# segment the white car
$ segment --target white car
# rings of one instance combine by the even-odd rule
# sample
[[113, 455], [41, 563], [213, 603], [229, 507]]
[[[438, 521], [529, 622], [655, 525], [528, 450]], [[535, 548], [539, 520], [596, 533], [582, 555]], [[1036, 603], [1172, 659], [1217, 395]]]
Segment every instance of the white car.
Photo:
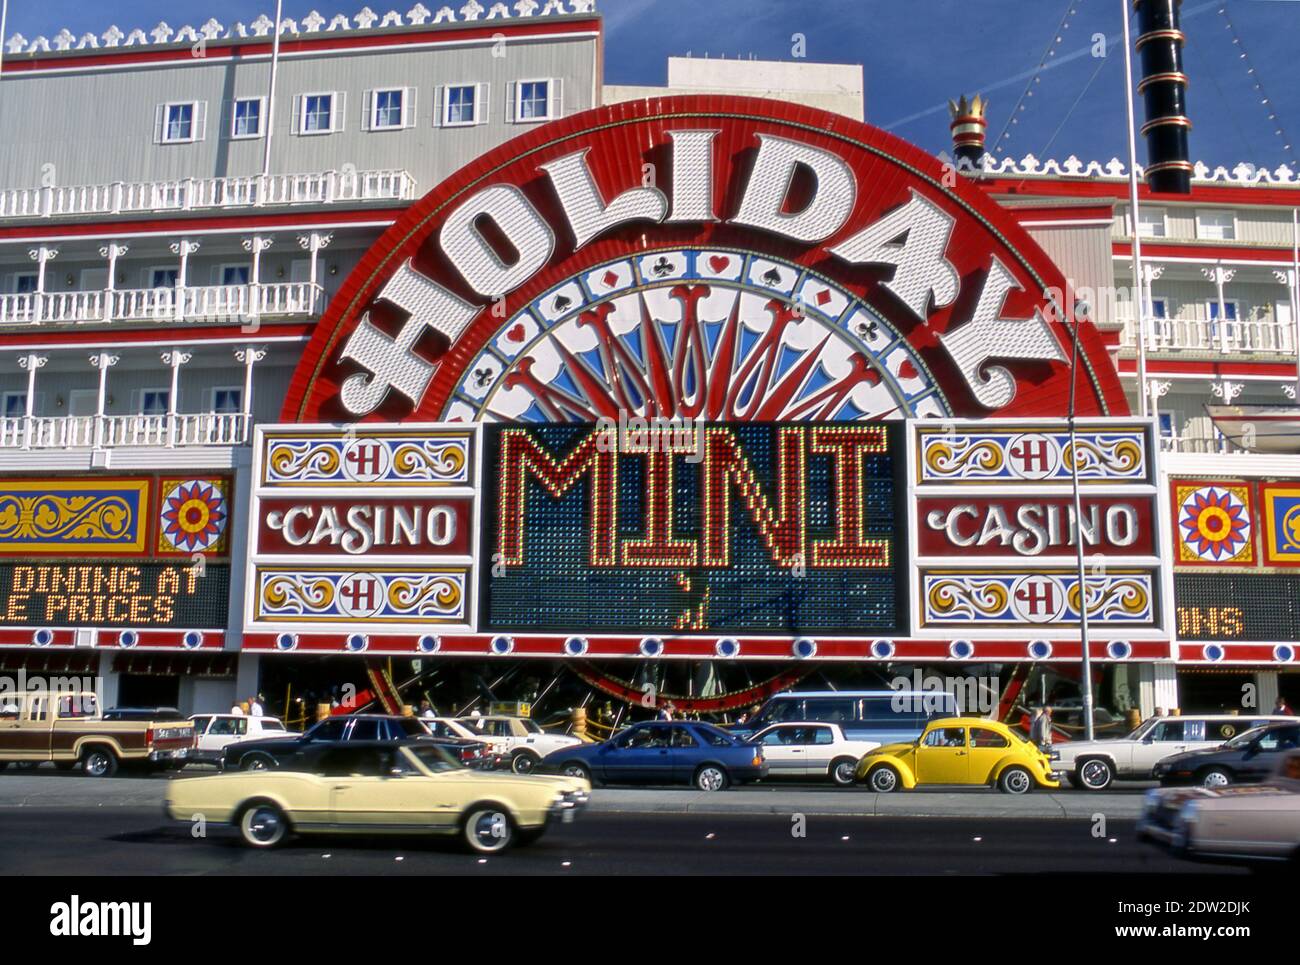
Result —
[[434, 737], [448, 739], [472, 740], [486, 744], [486, 752], [490, 757], [508, 760], [507, 748], [504, 741], [472, 729], [466, 725], [466, 721], [460, 719], [444, 717], [420, 717], [420, 721]]
[[223, 759], [223, 750], [229, 745], [245, 739], [289, 739], [300, 735], [287, 730], [282, 722], [276, 717], [227, 714], [197, 714], [189, 718], [194, 724], [195, 746], [188, 757], [192, 762], [220, 764]]
[[1125, 738], [1089, 741], [1072, 741], [1053, 745], [1053, 751], [1059, 753], [1059, 759], [1054, 761], [1054, 769], [1064, 774], [1073, 787], [1096, 791], [1104, 790], [1116, 779], [1151, 780], [1156, 763], [1171, 755], [1219, 746], [1244, 731], [1268, 723], [1294, 719], [1274, 716], [1191, 715], [1187, 716], [1150, 718]]
[[853, 786], [857, 761], [880, 746], [879, 741], [853, 740], [846, 737], [839, 724], [815, 722], [785, 722], [769, 726], [755, 733], [749, 740], [762, 745], [763, 757], [768, 762], [768, 778], [828, 779], [841, 786]]
[[475, 739], [490, 741], [500, 747], [514, 773], [521, 774], [531, 773], [544, 757], [557, 750], [583, 743], [578, 738], [567, 735], [545, 732], [533, 719], [503, 715], [487, 716], [457, 718], [458, 722], [470, 730]]

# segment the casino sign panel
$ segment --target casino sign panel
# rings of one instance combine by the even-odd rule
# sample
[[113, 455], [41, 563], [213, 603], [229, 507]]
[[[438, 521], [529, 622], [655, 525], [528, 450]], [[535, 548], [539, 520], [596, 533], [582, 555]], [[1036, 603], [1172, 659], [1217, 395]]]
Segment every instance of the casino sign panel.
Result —
[[[596, 656], [883, 657], [926, 633], [916, 605], [908, 458], [916, 443], [900, 423], [1063, 417], [1070, 394], [1070, 359], [1077, 354], [1076, 406], [1080, 417], [1125, 417], [1120, 381], [1093, 326], [1077, 322], [1061, 273], [1011, 216], [933, 158], [878, 129], [813, 109], [760, 99], [686, 96], [613, 105], [540, 126], [486, 154], [417, 201], [362, 259], [333, 300], [294, 376], [281, 421], [258, 438], [256, 564], [249, 569], [248, 648]], [[1108, 531], [1148, 567], [1157, 515], [1142, 498]], [[271, 479], [277, 444], [298, 446], [283, 467], [314, 449], [333, 477]], [[458, 437], [466, 443], [456, 481], [408, 476]], [[1136, 635], [1163, 633], [1154, 596]], [[988, 558], [981, 569], [993, 576], [1020, 561]], [[329, 595], [332, 610], [302, 604]], [[1054, 492], [1057, 521], [1067, 509]]]

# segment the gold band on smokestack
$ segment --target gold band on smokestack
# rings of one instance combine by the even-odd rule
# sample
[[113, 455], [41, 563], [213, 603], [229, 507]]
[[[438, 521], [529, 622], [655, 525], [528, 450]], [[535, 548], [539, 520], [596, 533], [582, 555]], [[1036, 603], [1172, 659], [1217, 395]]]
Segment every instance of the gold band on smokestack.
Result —
[[950, 129], [952, 134], [954, 155], [958, 160], [966, 159], [976, 166], [985, 153], [987, 125], [986, 112], [989, 102], [976, 93], [969, 101], [964, 94], [958, 102], [948, 101], [952, 118]]

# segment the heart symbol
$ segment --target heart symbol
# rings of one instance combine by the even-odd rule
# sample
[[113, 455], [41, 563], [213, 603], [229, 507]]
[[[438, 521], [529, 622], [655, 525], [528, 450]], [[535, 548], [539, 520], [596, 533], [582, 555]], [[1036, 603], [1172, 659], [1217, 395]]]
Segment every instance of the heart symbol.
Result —
[[509, 329], [506, 336], [509, 341], [518, 343], [524, 341], [526, 333], [522, 323], [517, 323]]
[[720, 273], [726, 269], [730, 264], [730, 260], [727, 256], [715, 255], [710, 257], [709, 262], [709, 266], [713, 272]]
[[898, 377], [905, 380], [917, 378], [919, 373], [916, 367], [909, 359], [905, 359], [899, 366], [898, 371]]

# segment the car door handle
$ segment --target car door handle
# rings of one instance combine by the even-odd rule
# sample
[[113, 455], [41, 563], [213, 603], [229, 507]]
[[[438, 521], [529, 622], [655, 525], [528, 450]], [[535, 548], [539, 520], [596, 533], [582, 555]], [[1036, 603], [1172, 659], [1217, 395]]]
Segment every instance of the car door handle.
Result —
[[961, 751], [957, 751], [955, 755], [956, 756], [965, 756], [966, 752], [963, 750]]

